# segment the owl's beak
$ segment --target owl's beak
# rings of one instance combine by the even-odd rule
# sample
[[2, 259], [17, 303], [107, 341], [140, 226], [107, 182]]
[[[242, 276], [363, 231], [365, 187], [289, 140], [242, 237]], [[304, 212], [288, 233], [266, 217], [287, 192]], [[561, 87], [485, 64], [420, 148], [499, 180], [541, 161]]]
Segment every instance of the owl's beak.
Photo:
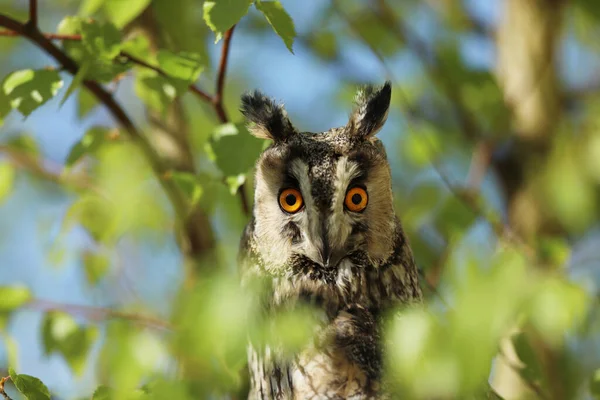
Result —
[[337, 267], [341, 260], [346, 256], [346, 252], [341, 251], [337, 251], [334, 249], [327, 249], [327, 251], [322, 253], [323, 266], [328, 269], [332, 269]]

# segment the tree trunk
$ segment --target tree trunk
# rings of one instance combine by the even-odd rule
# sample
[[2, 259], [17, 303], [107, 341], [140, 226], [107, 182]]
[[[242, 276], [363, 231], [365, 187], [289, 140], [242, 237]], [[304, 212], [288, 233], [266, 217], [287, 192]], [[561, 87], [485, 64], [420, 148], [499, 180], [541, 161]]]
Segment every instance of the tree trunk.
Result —
[[[504, 190], [508, 211], [509, 223], [513, 230], [530, 245], [535, 246], [534, 240], [541, 236], [561, 234], [565, 231], [544, 207], [543, 197], [534, 184], [550, 153], [555, 132], [561, 118], [559, 78], [555, 61], [561, 37], [561, 27], [564, 14], [565, 0], [504, 0], [503, 11], [497, 34], [498, 57], [497, 62], [497, 76], [504, 93], [504, 99], [512, 113], [512, 135], [509, 153], [494, 159], [494, 169]], [[497, 358], [493, 386], [501, 396], [507, 399], [521, 398], [531, 394], [518, 375], [501, 357]], [[513, 364], [520, 365], [509, 341], [505, 340], [503, 344], [504, 352]], [[549, 398], [559, 398], [560, 393], [551, 393]]]

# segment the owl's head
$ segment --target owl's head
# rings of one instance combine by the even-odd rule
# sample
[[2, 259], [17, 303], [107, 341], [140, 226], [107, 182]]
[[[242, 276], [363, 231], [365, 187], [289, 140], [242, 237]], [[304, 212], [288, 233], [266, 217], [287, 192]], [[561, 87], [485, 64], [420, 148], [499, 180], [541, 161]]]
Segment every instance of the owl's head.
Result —
[[387, 82], [381, 87], [367, 86], [358, 91], [355, 107], [346, 126], [319, 133], [300, 132], [295, 129], [282, 106], [257, 91], [243, 95], [241, 111], [249, 122], [249, 129], [254, 136], [274, 141], [260, 156], [256, 167], [254, 217], [254, 240], [265, 266], [273, 271], [291, 266], [309, 263], [324, 270], [334, 269], [346, 258], [359, 256], [374, 262], [382, 260], [392, 252], [396, 224], [391, 186], [390, 169], [382, 143], [375, 136], [386, 120], [391, 97], [391, 84]]

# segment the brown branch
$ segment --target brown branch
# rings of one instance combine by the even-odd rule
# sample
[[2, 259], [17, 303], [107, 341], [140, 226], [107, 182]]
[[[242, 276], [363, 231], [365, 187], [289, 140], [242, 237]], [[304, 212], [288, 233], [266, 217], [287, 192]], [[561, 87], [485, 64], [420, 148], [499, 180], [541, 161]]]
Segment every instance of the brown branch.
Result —
[[4, 386], [7, 381], [11, 379], [10, 376], [6, 376], [8, 377], [4, 377], [0, 378], [0, 393], [5, 399], [6, 400], [12, 400], [10, 396], [5, 392]]
[[[99, 101], [108, 109], [110, 113], [136, 143], [146, 158], [172, 204], [176, 213], [181, 221], [185, 221], [186, 209], [185, 201], [178, 189], [172, 181], [163, 179], [166, 170], [160, 158], [148, 141], [137, 129], [124, 110], [116, 101], [111, 94], [95, 81], [84, 80], [83, 85], [94, 94]], [[53, 58], [67, 71], [75, 76], [79, 69], [78, 65], [65, 53], [56, 46], [37, 29], [33, 30], [29, 29], [23, 24], [7, 16], [0, 14], [0, 26], [11, 30], [28, 39]]]
[[46, 312], [51, 311], [61, 311], [71, 315], [83, 317], [95, 322], [100, 322], [111, 319], [120, 319], [129, 321], [141, 325], [153, 328], [167, 330], [171, 330], [172, 326], [167, 322], [157, 318], [119, 311], [109, 308], [69, 304], [40, 299], [34, 299], [26, 305], [29, 309]]
[[230, 45], [235, 25], [225, 32], [224, 36], [224, 40], [221, 53], [221, 57], [218, 70], [218, 76], [216, 86], [215, 96], [213, 98], [215, 109], [219, 118], [222, 123], [228, 122], [229, 120], [223, 106], [223, 96], [226, 73], [229, 55]]
[[[224, 108], [223, 102], [225, 81], [230, 49], [230, 45], [235, 25], [225, 32], [221, 56], [218, 69], [218, 74], [215, 94], [212, 98], [212, 103], [216, 113], [221, 123], [225, 123], [229, 122], [229, 119]], [[248, 216], [250, 214], [249, 203], [246, 194], [246, 186], [244, 182], [238, 189], [238, 193], [240, 197], [241, 204], [244, 215]]]
[[29, 20], [26, 25], [31, 29], [33, 29], [38, 30], [38, 7], [37, 0], [29, 0]]

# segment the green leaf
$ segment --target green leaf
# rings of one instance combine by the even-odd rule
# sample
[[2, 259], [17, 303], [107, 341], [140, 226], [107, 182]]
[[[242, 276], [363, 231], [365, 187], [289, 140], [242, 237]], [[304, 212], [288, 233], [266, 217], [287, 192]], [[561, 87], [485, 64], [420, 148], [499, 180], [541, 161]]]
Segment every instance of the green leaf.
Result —
[[102, 385], [101, 384], [94, 392], [92, 396], [92, 400], [111, 400], [114, 395], [114, 391], [110, 388], [106, 386]]
[[118, 28], [122, 28], [135, 18], [150, 4], [151, 0], [105, 0], [103, 8], [109, 18]]
[[84, 135], [71, 149], [65, 162], [65, 167], [71, 167], [87, 154], [93, 153], [107, 140], [109, 133], [108, 129], [104, 127], [91, 127]]
[[109, 259], [106, 255], [89, 252], [85, 252], [83, 255], [83, 261], [84, 269], [87, 280], [91, 285], [95, 285], [105, 276], [109, 269], [110, 263]]
[[121, 33], [114, 24], [108, 22], [86, 21], [81, 21], [80, 26], [82, 38], [82, 43], [88, 52], [98, 58], [110, 59], [111, 60], [117, 56], [121, 50]]
[[29, 69], [14, 72], [8, 75], [3, 81], [0, 94], [6, 95], [12, 108], [16, 108], [26, 117], [57, 94], [63, 83], [58, 72], [53, 70], [33, 70]]
[[589, 383], [590, 387], [590, 391], [594, 398], [599, 399], [600, 399], [600, 369], [597, 369], [593, 374], [591, 378]]
[[[12, 109], [10, 102], [7, 96], [1, 95], [0, 96], [0, 128], [3, 124], [3, 121], [5, 117], [9, 114]], [[1, 90], [0, 94], [2, 94]]]
[[15, 170], [12, 164], [8, 162], [4, 162], [0, 161], [0, 205], [11, 193], [14, 185], [15, 175]]
[[26, 287], [14, 285], [12, 286], [0, 286], [0, 312], [12, 311], [22, 306], [31, 300], [32, 296], [29, 290]]
[[172, 171], [170, 174], [170, 177], [185, 195], [188, 200], [190, 207], [194, 207], [197, 204], [201, 197], [203, 192], [202, 187], [199, 182], [197, 178], [194, 174], [185, 172]]
[[62, 355], [70, 367], [76, 375], [80, 375], [83, 371], [90, 351], [94, 341], [98, 335], [96, 327], [86, 327], [78, 325], [76, 321], [68, 314], [61, 311], [49, 311], [45, 317], [42, 326], [42, 340], [44, 347], [45, 354], [49, 355], [56, 352]]
[[511, 340], [518, 357], [525, 366], [519, 370], [520, 375], [528, 382], [537, 382], [541, 380], [543, 376], [540, 363], [526, 335], [522, 332], [512, 336]]
[[78, 13], [80, 15], [85, 16], [89, 16], [93, 14], [99, 10], [102, 6], [105, 0], [83, 0], [81, 3]]
[[209, 0], [204, 2], [203, 7], [203, 13], [204, 19], [207, 24], [216, 34], [216, 42], [218, 42], [222, 36], [222, 34], [238, 22], [243, 17], [248, 13], [249, 8], [253, 1], [254, 0]]
[[82, 63], [76, 74], [73, 78], [72, 81], [62, 99], [59, 106], [62, 106], [70, 96], [81, 84], [85, 78], [91, 66], [91, 62], [87, 61]]
[[33, 137], [28, 135], [21, 135], [13, 137], [6, 143], [10, 148], [31, 156], [37, 156], [39, 153], [39, 148]]
[[228, 176], [226, 179], [226, 184], [228, 185], [229, 189], [231, 195], [235, 195], [240, 187], [245, 183], [246, 179], [246, 175], [244, 174], [240, 174], [236, 176]]
[[77, 103], [77, 113], [79, 118], [83, 118], [99, 104], [95, 96], [88, 90], [82, 87], [78, 92]]
[[114, 217], [115, 211], [111, 203], [100, 197], [92, 194], [88, 194], [81, 197], [72, 204], [65, 216], [63, 223], [65, 227], [69, 227], [74, 222], [78, 222], [81, 226], [85, 228], [94, 240], [100, 242], [108, 241], [114, 238], [116, 226], [116, 222]]
[[9, 374], [13, 383], [19, 392], [25, 396], [29, 400], [50, 400], [50, 394], [48, 388], [39, 379], [29, 375], [16, 373], [13, 368], [9, 368]]
[[255, 4], [256, 8], [261, 11], [275, 32], [284, 42], [289, 51], [293, 54], [293, 44], [296, 33], [293, 20], [285, 10], [279, 1], [260, 1]]
[[146, 36], [142, 35], [137, 35], [132, 38], [125, 41], [122, 45], [122, 51], [126, 53], [134, 56], [138, 58], [145, 59], [150, 56], [150, 41]]
[[187, 82], [188, 85], [197, 80], [202, 70], [201, 58], [199, 54], [186, 52], [174, 53], [168, 50], [159, 50], [157, 57], [160, 68], [170, 76]]
[[450, 195], [446, 199], [439, 212], [436, 218], [436, 226], [446, 238], [450, 238], [456, 235], [460, 235], [466, 232], [476, 220], [477, 216], [474, 210], [473, 210], [454, 195]]
[[136, 75], [135, 88], [135, 92], [147, 106], [156, 111], [164, 113], [169, 105], [171, 104], [178, 94], [177, 87], [173, 85], [173, 82], [167, 78], [158, 75], [152, 71], [147, 71], [145, 72], [141, 72]]
[[236, 124], [228, 123], [217, 127], [210, 141], [210, 152], [214, 158], [215, 163], [225, 176], [237, 176], [245, 173], [254, 166], [255, 162], [263, 147], [263, 141], [252, 136], [246, 129], [245, 124], [241, 123]]

